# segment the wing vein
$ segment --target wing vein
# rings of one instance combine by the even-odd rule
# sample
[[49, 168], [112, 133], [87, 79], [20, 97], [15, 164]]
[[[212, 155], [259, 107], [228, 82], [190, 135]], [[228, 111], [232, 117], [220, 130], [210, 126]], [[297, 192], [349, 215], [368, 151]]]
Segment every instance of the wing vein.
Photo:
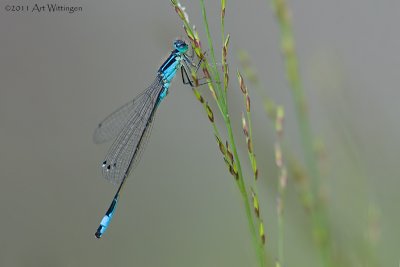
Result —
[[[115, 184], [120, 184], [134, 167], [135, 167], [147, 143], [151, 130], [153, 117], [158, 104], [158, 99], [162, 89], [163, 89], [163, 84], [161, 79], [158, 77], [140, 96], [133, 100], [129, 111], [130, 117], [124, 118], [125, 122], [120, 130], [118, 135], [106, 155], [102, 168], [102, 173], [105, 179]], [[124, 109], [128, 111], [127, 103], [104, 120]], [[113, 124], [109, 122], [107, 126], [111, 125]], [[115, 122], [116, 117], [112, 118]], [[97, 131], [102, 125], [95, 130]]]

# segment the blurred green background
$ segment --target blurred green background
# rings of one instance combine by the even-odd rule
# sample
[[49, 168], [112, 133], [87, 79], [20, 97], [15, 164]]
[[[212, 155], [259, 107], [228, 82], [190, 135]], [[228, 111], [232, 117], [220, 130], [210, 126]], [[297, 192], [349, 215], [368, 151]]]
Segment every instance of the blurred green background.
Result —
[[[82, 13], [40, 14], [6, 12], [3, 6], [20, 2], [3, 0], [0, 12], [0, 177], [0, 266], [255, 266], [256, 262], [239, 193], [220, 155], [208, 120], [190, 89], [177, 78], [157, 113], [151, 139], [139, 165], [129, 179], [112, 224], [102, 240], [96, 240], [94, 233], [116, 189], [101, 177], [100, 166], [109, 145], [95, 146], [92, 141], [93, 131], [98, 122], [115, 109], [134, 97], [153, 81], [157, 69], [171, 50], [173, 40], [184, 35], [181, 22], [168, 1], [54, 1], [58, 4], [83, 6]], [[336, 246], [348, 253], [350, 266], [367, 266], [359, 261], [360, 255], [368, 256], [361, 243], [372, 230], [375, 242], [372, 248], [380, 266], [398, 266], [400, 241], [399, 186], [399, 134], [398, 81], [400, 69], [400, 37], [398, 33], [400, 1], [290, 1], [302, 79], [307, 95], [314, 135], [326, 146], [326, 157], [321, 163], [328, 208]], [[300, 159], [301, 152], [295, 117], [280, 50], [278, 27], [269, 1], [227, 1], [226, 29], [231, 35], [230, 67], [232, 75], [229, 95], [233, 122], [243, 162], [248, 163], [241, 128], [242, 97], [233, 74], [239, 67], [237, 56], [242, 48], [249, 53], [265, 87], [264, 93], [286, 108], [285, 143]], [[254, 141], [260, 172], [259, 194], [267, 238], [266, 249], [271, 258], [276, 257], [276, 218], [275, 207], [277, 171], [273, 161], [275, 136], [273, 125], [263, 111], [261, 94], [249, 87], [253, 108]], [[311, 240], [309, 219], [297, 197], [294, 183], [289, 176], [286, 216], [285, 257], [287, 266], [320, 266], [319, 257]], [[219, 1], [206, 1], [211, 30], [219, 45]], [[204, 37], [198, 1], [183, 2], [192, 22]], [[250, 166], [245, 163], [244, 171], [250, 177]], [[201, 90], [208, 96], [208, 88]]]

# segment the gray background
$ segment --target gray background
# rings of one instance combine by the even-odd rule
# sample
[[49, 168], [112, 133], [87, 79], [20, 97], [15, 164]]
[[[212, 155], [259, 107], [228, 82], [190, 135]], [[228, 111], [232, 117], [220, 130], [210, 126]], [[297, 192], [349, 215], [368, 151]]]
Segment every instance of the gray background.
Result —
[[[156, 70], [171, 50], [171, 43], [176, 37], [184, 36], [180, 21], [168, 1], [62, 1], [53, 3], [83, 5], [83, 12], [74, 14], [12, 14], [4, 11], [5, 3], [16, 4], [21, 2], [1, 0], [0, 27], [0, 255], [0, 266], [252, 266], [255, 261], [240, 197], [216, 146], [210, 125], [200, 106], [188, 87], [183, 86], [179, 77], [172, 85], [169, 95], [159, 108], [150, 142], [139, 165], [125, 187], [115, 218], [103, 239], [95, 240], [94, 233], [116, 189], [101, 178], [100, 165], [109, 146], [92, 144], [92, 133], [97, 123], [112, 111], [136, 95], [152, 82]], [[376, 250], [382, 266], [397, 266], [399, 258], [399, 152], [399, 96], [400, 46], [399, 29], [400, 1], [322, 0], [290, 1], [303, 80], [310, 104], [311, 117], [315, 134], [324, 141], [328, 152], [328, 160], [323, 164], [331, 207], [330, 212], [339, 246], [352, 250], [367, 226], [368, 206], [378, 210], [380, 237]], [[277, 25], [268, 1], [227, 1], [226, 31], [231, 33], [231, 80], [230, 97], [237, 136], [242, 137], [240, 130], [241, 95], [236, 85], [234, 73], [238, 66], [234, 57], [241, 48], [247, 50], [262, 78], [266, 94], [287, 108], [285, 144], [296, 152], [300, 151], [298, 135], [280, 54]], [[273, 127], [261, 108], [260, 94], [252, 90], [255, 139], [261, 177], [260, 187], [263, 215], [266, 226], [268, 250], [276, 256], [275, 178], [277, 174], [272, 161], [274, 136]], [[286, 246], [288, 266], [319, 266], [318, 257], [309, 238], [308, 218], [304, 214], [291, 184], [288, 194]], [[212, 31], [219, 45], [219, 1], [206, 1]], [[204, 37], [198, 1], [186, 3], [190, 18]], [[238, 140], [243, 162], [247, 162], [243, 139]], [[245, 171], [249, 175], [249, 166], [245, 163]]]

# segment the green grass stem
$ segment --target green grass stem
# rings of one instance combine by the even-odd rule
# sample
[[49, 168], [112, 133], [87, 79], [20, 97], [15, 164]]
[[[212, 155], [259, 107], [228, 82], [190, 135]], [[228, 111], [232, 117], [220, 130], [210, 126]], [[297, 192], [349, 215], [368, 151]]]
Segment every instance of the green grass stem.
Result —
[[289, 8], [285, 0], [272, 0], [280, 30], [281, 42], [281, 47], [285, 62], [286, 68], [286, 73], [291, 90], [298, 123], [302, 147], [305, 161], [311, 179], [311, 193], [309, 197], [312, 204], [312, 216], [314, 236], [319, 247], [320, 247], [324, 266], [334, 266], [331, 254], [329, 229], [325, 211], [318, 206], [318, 198], [320, 187], [320, 176], [317, 164], [318, 160], [314, 152], [313, 139], [308, 113], [308, 108], [304, 90], [301, 82], [293, 32]]
[[275, 128], [277, 135], [277, 139], [275, 147], [275, 162], [279, 172], [278, 185], [277, 192], [278, 190], [277, 205], [278, 234], [278, 262], [281, 267], [285, 266], [284, 259], [284, 213], [285, 195], [287, 180], [287, 171], [283, 156], [282, 148], [283, 132], [284, 109], [282, 106], [278, 106], [276, 110], [276, 115]]
[[[234, 136], [230, 117], [228, 107], [226, 90], [228, 81], [228, 68], [224, 67], [224, 84], [225, 90], [222, 90], [221, 83], [216, 61], [212, 38], [210, 33], [204, 1], [200, 0], [200, 3], [203, 17], [203, 21], [205, 28], [212, 61], [211, 67], [208, 63], [200, 46], [200, 41], [197, 33], [193, 31], [188, 22], [186, 14], [177, 0], [170, 0], [176, 11], [184, 23], [185, 29], [188, 36], [191, 41], [196, 55], [202, 60], [202, 68], [208, 82], [208, 85], [213, 95], [222, 116], [228, 137], [226, 147], [221, 146], [222, 140], [213, 119], [212, 110], [206, 105], [205, 109], [210, 120], [213, 124], [214, 133], [221, 152], [224, 151], [224, 158], [228, 165], [231, 173], [234, 177], [242, 198], [249, 228], [260, 267], [264, 267], [266, 262], [264, 248], [261, 239], [258, 237], [250, 206], [249, 197], [244, 180], [240, 159], [238, 155]], [[225, 1], [221, 1], [222, 8], [221, 15], [221, 22], [224, 26], [224, 19]], [[227, 49], [229, 37], [224, 42], [225, 49]], [[197, 99], [203, 98], [196, 89]], [[226, 63], [226, 55], [223, 54], [223, 59]], [[222, 33], [222, 38], [225, 39], [224, 33]], [[229, 151], [231, 147], [232, 153]], [[192, 76], [195, 76], [192, 71]]]

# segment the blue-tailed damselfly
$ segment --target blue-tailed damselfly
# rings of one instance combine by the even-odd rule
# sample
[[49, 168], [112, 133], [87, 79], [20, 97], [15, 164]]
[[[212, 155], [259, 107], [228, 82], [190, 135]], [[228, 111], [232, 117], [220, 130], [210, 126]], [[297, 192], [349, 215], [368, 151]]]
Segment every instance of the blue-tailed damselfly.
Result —
[[120, 192], [131, 170], [135, 167], [138, 162], [146, 144], [151, 131], [153, 118], [159, 103], [164, 99], [168, 92], [169, 86], [177, 71], [181, 69], [183, 80], [186, 76], [186, 83], [192, 84], [185, 68], [193, 65], [192, 60], [185, 54], [188, 50], [188, 46], [183, 40], [176, 40], [174, 43], [174, 49], [166, 60], [158, 70], [156, 78], [151, 85], [134, 99], [121, 107], [107, 117], [99, 124], [94, 133], [94, 143], [102, 143], [116, 137], [105, 158], [102, 164], [102, 173], [105, 179], [119, 186], [110, 206], [102, 220], [95, 234], [98, 239], [104, 234], [114, 214], [118, 201]]

